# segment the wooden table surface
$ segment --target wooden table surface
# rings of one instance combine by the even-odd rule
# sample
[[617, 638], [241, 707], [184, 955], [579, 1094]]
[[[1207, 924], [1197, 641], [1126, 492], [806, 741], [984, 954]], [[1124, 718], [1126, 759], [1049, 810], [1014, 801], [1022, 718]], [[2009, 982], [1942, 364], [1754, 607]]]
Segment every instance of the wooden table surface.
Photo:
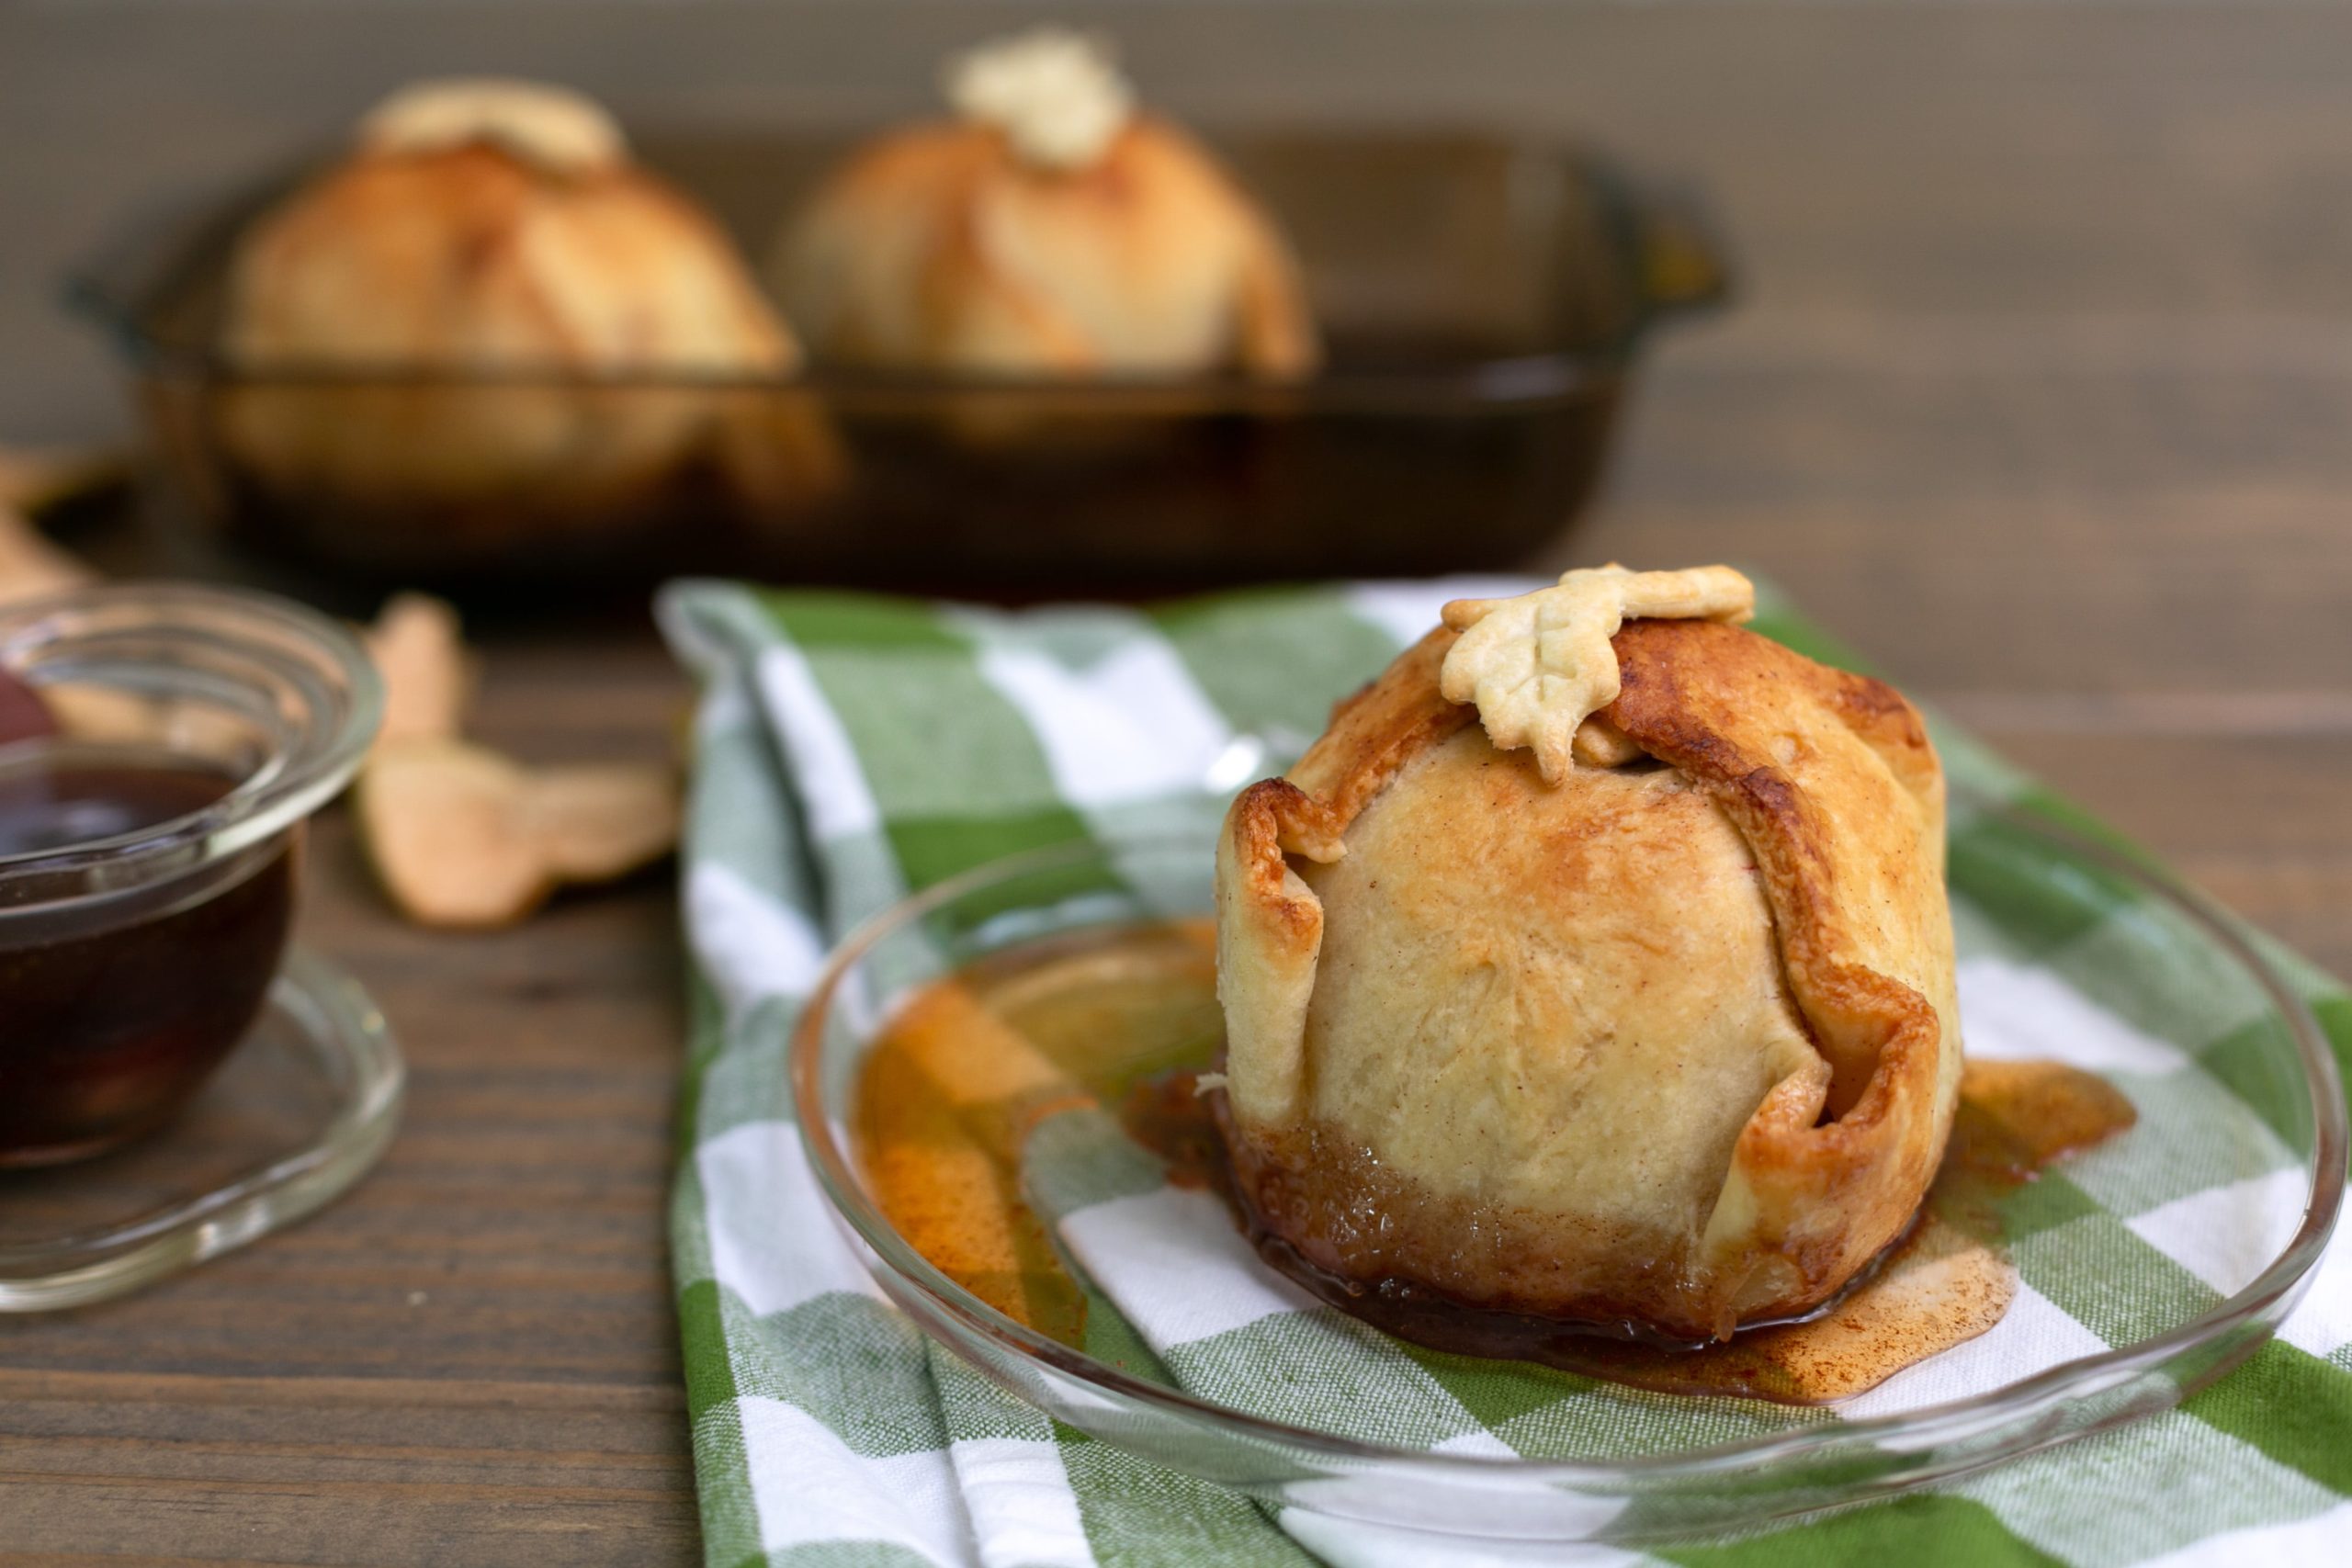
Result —
[[[1633, 408], [1611, 495], [1591, 525], [1546, 560], [1742, 561], [1764, 568], [1884, 667], [2339, 973], [2352, 973], [2352, 12], [2193, 3], [2135, 5], [1135, 7], [1114, 17], [1132, 60], [1162, 100], [1204, 118], [1499, 121], [1591, 130], [1645, 164], [1702, 177], [1737, 242], [1747, 285], [1736, 312], [1665, 342]], [[693, 1559], [697, 1531], [662, 1237], [681, 990], [673, 902], [658, 877], [487, 939], [425, 935], [388, 916], [332, 817], [313, 858], [307, 938], [358, 972], [395, 1021], [414, 1069], [405, 1127], [380, 1170], [320, 1218], [119, 1304], [0, 1324], [0, 1560], [650, 1564]], [[407, 74], [461, 66], [549, 73], [608, 94], [627, 111], [735, 125], [913, 107], [934, 54], [1022, 13], [988, 8], [512, 4], [11, 7], [0, 24], [0, 439], [104, 434], [119, 419], [96, 345], [53, 316], [54, 273], [129, 203], [283, 154]], [[686, 692], [648, 634], [504, 637], [492, 647], [481, 731], [537, 758], [662, 753]]]

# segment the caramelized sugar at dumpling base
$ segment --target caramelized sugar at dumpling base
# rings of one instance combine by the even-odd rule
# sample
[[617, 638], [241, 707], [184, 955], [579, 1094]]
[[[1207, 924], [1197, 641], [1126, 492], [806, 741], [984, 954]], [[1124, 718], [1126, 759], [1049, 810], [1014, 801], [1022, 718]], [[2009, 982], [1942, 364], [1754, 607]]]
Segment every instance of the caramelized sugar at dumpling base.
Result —
[[1313, 1148], [1241, 1149], [1283, 1212], [1262, 1216], [1318, 1266], [1351, 1278], [1418, 1277], [1477, 1303], [1515, 1310], [1576, 1309], [1600, 1321], [1642, 1314], [1645, 1302], [1690, 1275], [1739, 1133], [1772, 1087], [1815, 1060], [1781, 987], [1770, 917], [1747, 846], [1715, 806], [1672, 769], [1579, 770], [1555, 787], [1467, 728], [1412, 762], [1357, 818], [1339, 863], [1302, 868], [1328, 919], [1305, 1047], [1314, 1066], [1305, 1124], [1281, 1137]]

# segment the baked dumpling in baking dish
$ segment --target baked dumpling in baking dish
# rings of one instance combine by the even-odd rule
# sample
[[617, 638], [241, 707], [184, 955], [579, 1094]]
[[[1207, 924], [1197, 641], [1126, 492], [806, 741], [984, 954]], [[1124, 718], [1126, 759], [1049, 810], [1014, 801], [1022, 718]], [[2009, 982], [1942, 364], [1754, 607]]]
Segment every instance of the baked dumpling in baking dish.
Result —
[[779, 297], [817, 357], [852, 364], [1007, 376], [1104, 376], [1236, 369], [1270, 379], [1301, 377], [1317, 363], [1317, 335], [1291, 253], [1271, 220], [1203, 147], [1173, 124], [1136, 110], [1131, 91], [1100, 45], [1078, 34], [1044, 28], [970, 53], [950, 66], [946, 86], [959, 117], [885, 134], [860, 149], [824, 184], [784, 233], [771, 271]]
[[618, 127], [598, 104], [568, 90], [532, 83], [462, 79], [418, 83], [394, 94], [361, 120], [348, 153], [257, 218], [238, 239], [220, 330], [222, 353], [244, 379], [224, 404], [225, 433], [240, 457], [272, 483], [396, 502], [625, 501], [688, 461], [747, 441], [763, 443], [766, 468], [796, 465], [813, 489], [836, 457], [808, 410], [704, 389], [701, 380], [781, 377], [798, 367], [799, 349], [729, 236], [696, 202], [635, 161]]

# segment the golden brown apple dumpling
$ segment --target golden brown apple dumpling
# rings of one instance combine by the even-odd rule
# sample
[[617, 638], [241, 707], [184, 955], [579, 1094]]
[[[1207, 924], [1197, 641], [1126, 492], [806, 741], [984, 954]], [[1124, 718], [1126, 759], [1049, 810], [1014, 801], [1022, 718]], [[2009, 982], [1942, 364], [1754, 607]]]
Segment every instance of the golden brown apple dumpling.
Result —
[[1336, 713], [1329, 728], [1286, 777], [1256, 784], [1230, 808], [1218, 851], [1219, 987], [1229, 1034], [1222, 1119], [1238, 1190], [1256, 1223], [1325, 1273], [1369, 1287], [1403, 1283], [1458, 1304], [1694, 1343], [1808, 1312], [1830, 1298], [1905, 1230], [1938, 1166], [1951, 1121], [1962, 1056], [1942, 863], [1942, 774], [1917, 711], [1883, 683], [1826, 668], [1743, 628], [1753, 589], [1728, 569], [1634, 574], [1612, 566], [1517, 599], [1453, 603], [1435, 629]]
[[414, 83], [363, 118], [348, 153], [259, 216], [238, 240], [220, 325], [222, 353], [251, 383], [234, 389], [221, 415], [230, 445], [264, 481], [296, 493], [462, 508], [469, 526], [492, 528], [568, 505], [586, 518], [602, 503], [626, 504], [693, 462], [721, 466], [745, 445], [818, 491], [836, 460], [829, 436], [796, 401], [727, 393], [728, 381], [786, 377], [800, 365], [798, 344], [764, 299], [730, 236], [696, 202], [636, 161], [619, 128], [597, 103], [564, 89], [533, 83], [458, 79]]
[[1136, 111], [1131, 89], [1097, 42], [1048, 28], [977, 51], [955, 62], [945, 82], [957, 118], [900, 130], [867, 143], [828, 179], [782, 237], [773, 272], [778, 294], [819, 357], [883, 368], [1066, 378], [1235, 369], [1268, 379], [1307, 374], [1317, 360], [1317, 335], [1292, 254], [1270, 219], [1204, 148], [1170, 122]]

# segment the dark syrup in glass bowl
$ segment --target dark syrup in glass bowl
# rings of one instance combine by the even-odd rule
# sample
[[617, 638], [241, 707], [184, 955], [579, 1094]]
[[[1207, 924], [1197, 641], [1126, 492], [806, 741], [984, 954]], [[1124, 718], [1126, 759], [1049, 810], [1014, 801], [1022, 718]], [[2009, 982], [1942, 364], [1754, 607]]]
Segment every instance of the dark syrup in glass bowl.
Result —
[[[196, 1093], [253, 1024], [283, 953], [293, 908], [292, 835], [281, 833], [221, 857], [190, 851], [187, 868], [60, 900], [0, 908], [0, 1166], [48, 1165], [82, 1157], [134, 1139], [166, 1120]], [[221, 802], [240, 781], [207, 761], [152, 746], [69, 741], [20, 729], [13, 744], [0, 735], [0, 866], [21, 868], [156, 834]]]

